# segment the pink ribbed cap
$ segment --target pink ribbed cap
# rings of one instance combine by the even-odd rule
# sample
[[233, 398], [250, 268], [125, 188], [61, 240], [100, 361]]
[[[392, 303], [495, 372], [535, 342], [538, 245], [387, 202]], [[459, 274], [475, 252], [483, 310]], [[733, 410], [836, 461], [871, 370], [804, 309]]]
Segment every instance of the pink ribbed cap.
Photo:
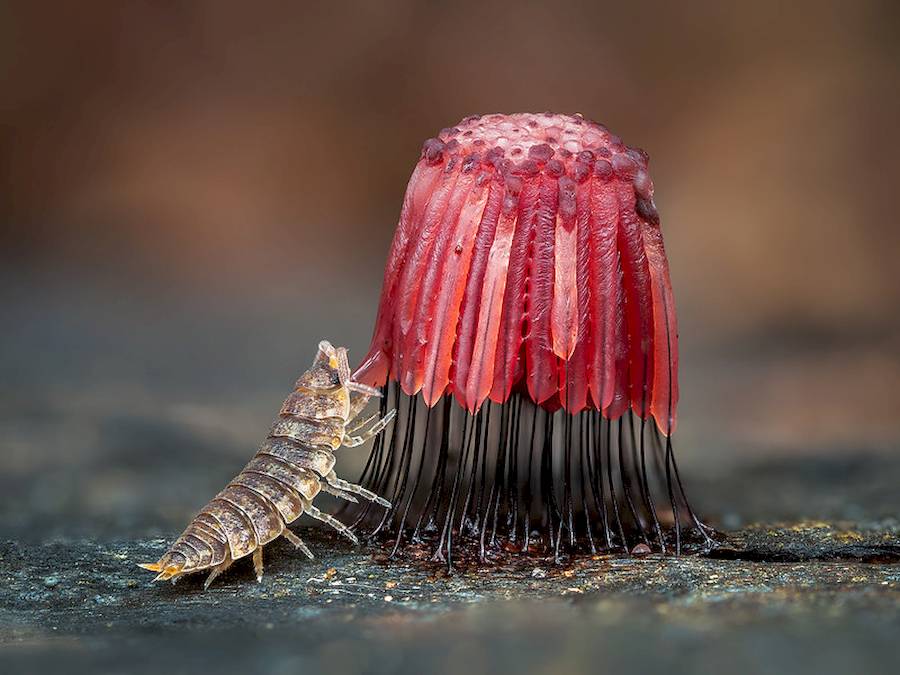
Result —
[[376, 387], [397, 379], [406, 395], [420, 394], [432, 406], [447, 392], [473, 413], [488, 399], [504, 403], [515, 390], [525, 392], [536, 404], [576, 412], [591, 407], [614, 419], [630, 408], [644, 418], [651, 414], [664, 434], [674, 430], [677, 395], [677, 332], [673, 296], [645, 152], [627, 146], [603, 126], [578, 116], [545, 113], [474, 116], [426, 141], [410, 180], [388, 259], [372, 344], [355, 377]]

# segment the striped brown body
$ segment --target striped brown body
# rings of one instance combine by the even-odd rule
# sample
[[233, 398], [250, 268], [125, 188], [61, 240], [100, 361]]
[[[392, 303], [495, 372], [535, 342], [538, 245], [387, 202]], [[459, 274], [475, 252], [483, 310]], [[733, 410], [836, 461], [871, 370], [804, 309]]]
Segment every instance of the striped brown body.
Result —
[[374, 415], [353, 427], [349, 426], [366, 405], [370, 397], [380, 395], [379, 391], [351, 381], [346, 349], [334, 347], [324, 340], [311, 367], [297, 380], [294, 391], [287, 397], [267, 437], [256, 454], [238, 475], [202, 509], [158, 562], [140, 566], [158, 573], [157, 579], [176, 579], [188, 573], [211, 570], [206, 586], [237, 559], [252, 554], [258, 580], [262, 578], [262, 547], [283, 535], [312, 558], [310, 550], [287, 526], [305, 513], [332, 526], [355, 542], [356, 538], [344, 524], [318, 510], [311, 502], [322, 489], [354, 502], [354, 494], [388, 507], [389, 503], [366, 489], [338, 478], [333, 471], [335, 460], [334, 452], [342, 446], [354, 447], [380, 432], [393, 416], [393, 410], [359, 436], [349, 436], [350, 432], [374, 420]]

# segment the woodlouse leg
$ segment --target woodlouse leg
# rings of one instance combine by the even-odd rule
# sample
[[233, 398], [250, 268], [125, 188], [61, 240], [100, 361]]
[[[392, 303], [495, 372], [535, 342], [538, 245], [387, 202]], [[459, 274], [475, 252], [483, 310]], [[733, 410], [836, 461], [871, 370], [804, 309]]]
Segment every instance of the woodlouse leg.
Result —
[[314, 559], [314, 555], [305, 543], [293, 532], [285, 527], [283, 532], [283, 536], [298, 549], [302, 551], [309, 559]]
[[378, 413], [373, 413], [373, 414], [355, 423], [351, 426], [347, 426], [345, 429], [345, 432], [350, 433], [354, 432], [372, 422], [378, 418]]
[[351, 394], [351, 401], [349, 414], [347, 418], [348, 422], [355, 419], [367, 405], [371, 397], [379, 398], [383, 395], [379, 389], [358, 383], [354, 382], [351, 382], [346, 385]]
[[232, 562], [231, 558], [227, 558], [221, 564], [213, 568], [212, 571], [204, 583], [204, 590], [208, 589], [212, 582], [216, 578], [223, 572], [231, 566]]
[[345, 434], [342, 442], [345, 447], [356, 447], [362, 444], [379, 433], [389, 424], [396, 414], [396, 410], [390, 410], [387, 414], [368, 430], [360, 436], [350, 436]]
[[[333, 470], [324, 479], [328, 485], [347, 493], [352, 493], [357, 494], [367, 500], [378, 504], [387, 509], [391, 509], [391, 503], [378, 495], [359, 485], [351, 483], [337, 477]], [[323, 485], [323, 489], [328, 489]]]
[[348, 390], [359, 393], [367, 397], [381, 397], [381, 392], [378, 388], [352, 381], [349, 381], [347, 385]]
[[314, 506], [310, 505], [304, 510], [308, 515], [331, 526], [358, 546], [359, 542], [355, 534], [344, 524], [332, 516], [321, 511]]
[[254, 569], [258, 583], [262, 581], [263, 575], [263, 550], [262, 546], [258, 546], [254, 552], [252, 557]]
[[368, 404], [370, 397], [367, 395], [361, 395], [351, 394], [351, 399], [349, 412], [347, 418], [347, 422], [348, 424], [357, 418], [362, 412]]
[[321, 485], [321, 490], [340, 498], [353, 503], [358, 503], [358, 500], [350, 493], [336, 486], [328, 484]]

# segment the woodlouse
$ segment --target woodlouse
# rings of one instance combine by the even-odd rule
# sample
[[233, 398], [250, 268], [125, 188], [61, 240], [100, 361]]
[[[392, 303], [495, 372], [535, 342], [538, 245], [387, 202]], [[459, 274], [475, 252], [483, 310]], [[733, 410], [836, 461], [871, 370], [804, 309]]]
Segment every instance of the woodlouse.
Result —
[[[395, 411], [388, 412], [379, 419], [376, 413], [351, 425], [362, 412], [371, 397], [382, 395], [378, 390], [351, 380], [346, 348], [337, 348], [322, 340], [311, 368], [300, 376], [258, 452], [229, 485], [201, 509], [182, 534], [157, 562], [141, 564], [142, 568], [158, 573], [156, 580], [175, 580], [188, 573], [212, 570], [204, 584], [205, 588], [237, 559], [252, 554], [257, 579], [261, 581], [263, 573], [262, 547], [282, 535], [312, 559], [312, 551], [286, 526], [304, 514], [328, 524], [355, 543], [358, 539], [346, 525], [311, 504], [321, 490], [355, 503], [354, 494], [389, 509], [391, 504], [369, 490], [338, 478], [334, 473], [335, 451], [342, 446], [355, 448], [379, 433], [393, 418]], [[374, 422], [362, 435], [349, 435]]]

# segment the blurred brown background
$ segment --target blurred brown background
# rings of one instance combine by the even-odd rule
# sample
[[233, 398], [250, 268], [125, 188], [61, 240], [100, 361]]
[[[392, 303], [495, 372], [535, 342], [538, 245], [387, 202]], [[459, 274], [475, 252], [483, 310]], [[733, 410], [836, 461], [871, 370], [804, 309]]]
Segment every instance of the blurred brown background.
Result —
[[[892, 2], [392, 3], [95, 2], [91, 3], [4, 2], [0, 8], [0, 210], [2, 266], [0, 360], [3, 448], [7, 476], [31, 476], [47, 465], [74, 467], [106, 446], [97, 499], [128, 500], [120, 466], [147, 462], [177, 442], [150, 443], [133, 427], [158, 418], [207, 439], [213, 456], [225, 444], [229, 470], [257, 442], [290, 383], [325, 335], [361, 356], [370, 336], [385, 257], [406, 182], [423, 139], [470, 113], [548, 110], [585, 113], [649, 152], [679, 307], [683, 359], [680, 443], [690, 465], [757, 452], [813, 453], [894, 450], [900, 425], [900, 235], [895, 194], [900, 180], [900, 5]], [[43, 497], [57, 500], [63, 477]]]

